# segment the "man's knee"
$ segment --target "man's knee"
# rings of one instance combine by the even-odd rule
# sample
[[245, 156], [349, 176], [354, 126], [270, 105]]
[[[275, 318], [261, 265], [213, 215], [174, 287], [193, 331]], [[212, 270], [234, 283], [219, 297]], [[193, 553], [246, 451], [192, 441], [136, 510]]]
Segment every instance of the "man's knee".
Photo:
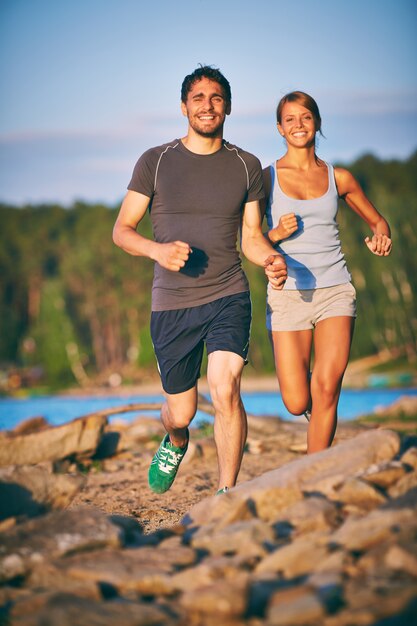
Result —
[[210, 387], [210, 393], [213, 404], [216, 410], [226, 411], [233, 410], [241, 403], [240, 394], [240, 376], [230, 376], [228, 377], [216, 377], [215, 380], [211, 380]]
[[171, 427], [178, 429], [187, 428], [197, 412], [197, 403], [173, 403], [168, 401], [162, 405], [161, 411], [165, 422], [168, 422]]

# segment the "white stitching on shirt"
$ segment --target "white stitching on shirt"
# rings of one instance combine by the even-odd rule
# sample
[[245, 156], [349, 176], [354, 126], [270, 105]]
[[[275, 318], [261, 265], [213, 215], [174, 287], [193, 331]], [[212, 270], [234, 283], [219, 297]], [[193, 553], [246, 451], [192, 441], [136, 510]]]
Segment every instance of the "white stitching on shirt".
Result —
[[241, 155], [239, 153], [238, 149], [235, 147], [228, 147], [228, 146], [225, 141], [224, 146], [225, 148], [230, 151], [235, 151], [237, 156], [238, 156], [244, 165], [246, 173], [247, 181], [247, 191], [249, 191], [250, 184], [249, 175], [246, 163], [245, 162]]
[[179, 142], [172, 146], [170, 145], [166, 147], [166, 148], [161, 154], [158, 160], [155, 173], [154, 184], [154, 194], [156, 190], [157, 179], [159, 167], [161, 160], [163, 156], [170, 148], [174, 148], [178, 147], [179, 143]]

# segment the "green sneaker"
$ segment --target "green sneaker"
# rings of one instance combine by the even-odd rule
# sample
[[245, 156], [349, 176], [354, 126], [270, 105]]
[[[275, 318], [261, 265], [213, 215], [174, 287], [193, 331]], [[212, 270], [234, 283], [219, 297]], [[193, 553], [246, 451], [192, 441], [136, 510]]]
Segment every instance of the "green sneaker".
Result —
[[170, 488], [174, 481], [180, 464], [188, 448], [188, 441], [184, 448], [177, 447], [171, 444], [168, 433], [167, 433], [161, 443], [156, 453], [153, 458], [149, 469], [148, 480], [150, 489], [156, 493], [164, 493]]
[[220, 495], [228, 492], [229, 491], [229, 487], [225, 486], [225, 487], [217, 491], [218, 492], [214, 495]]

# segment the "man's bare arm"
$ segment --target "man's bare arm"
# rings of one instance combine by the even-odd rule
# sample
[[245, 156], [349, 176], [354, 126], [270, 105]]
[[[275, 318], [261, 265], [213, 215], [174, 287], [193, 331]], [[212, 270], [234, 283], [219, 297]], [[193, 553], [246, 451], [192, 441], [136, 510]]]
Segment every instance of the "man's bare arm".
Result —
[[242, 222], [242, 251], [249, 260], [256, 264], [264, 267], [269, 281], [274, 288], [281, 289], [287, 277], [287, 270], [285, 260], [272, 246], [263, 235], [261, 227], [261, 215], [260, 206], [258, 201], [246, 203], [244, 210]]
[[135, 230], [145, 215], [149, 205], [150, 198], [140, 193], [129, 190], [124, 199], [113, 230], [113, 240], [115, 244], [131, 255], [147, 257], [153, 260], [166, 269], [173, 271], [179, 271], [185, 264], [191, 252], [191, 248], [187, 243], [180, 241], [176, 241], [168, 243], [159, 243], [143, 236]]

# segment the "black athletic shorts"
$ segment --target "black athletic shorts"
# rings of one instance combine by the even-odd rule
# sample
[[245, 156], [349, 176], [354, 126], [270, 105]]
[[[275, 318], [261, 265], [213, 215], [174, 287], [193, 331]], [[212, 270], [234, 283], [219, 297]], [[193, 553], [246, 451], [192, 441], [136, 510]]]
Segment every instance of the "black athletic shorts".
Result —
[[203, 305], [182, 309], [163, 311], [153, 311], [151, 315], [151, 335], [163, 388], [169, 394], [181, 393], [194, 387], [200, 375], [201, 365], [205, 343], [208, 354], [218, 350], [236, 353], [246, 361], [248, 351], [251, 320], [251, 303], [249, 291], [227, 296]]

